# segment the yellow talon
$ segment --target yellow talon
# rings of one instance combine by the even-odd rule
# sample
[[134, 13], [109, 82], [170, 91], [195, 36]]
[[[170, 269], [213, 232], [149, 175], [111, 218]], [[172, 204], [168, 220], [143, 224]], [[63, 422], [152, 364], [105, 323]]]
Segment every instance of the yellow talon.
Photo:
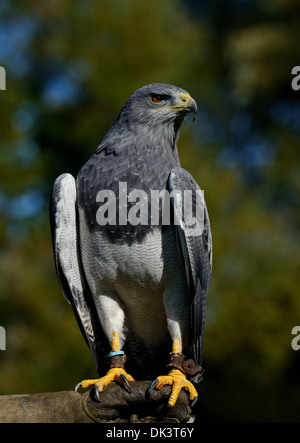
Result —
[[[97, 385], [98, 387], [98, 392], [102, 392], [104, 387], [108, 385], [110, 383], [114, 381], [114, 382], [118, 382], [124, 386], [127, 386], [126, 381], [134, 381], [133, 377], [129, 374], [126, 373], [125, 369], [117, 367], [109, 369], [109, 370], [106, 375], [98, 379], [91, 379], [83, 380], [81, 383], [82, 388], [87, 388], [91, 386]], [[124, 379], [125, 376], [125, 381]]]
[[180, 370], [176, 369], [172, 369], [167, 376], [160, 376], [157, 378], [158, 382], [155, 389], [161, 389], [165, 385], [172, 385], [172, 391], [168, 403], [172, 408], [176, 402], [181, 389], [186, 389], [189, 393], [189, 400], [192, 401], [198, 396], [197, 392], [192, 383], [188, 381], [184, 375]]

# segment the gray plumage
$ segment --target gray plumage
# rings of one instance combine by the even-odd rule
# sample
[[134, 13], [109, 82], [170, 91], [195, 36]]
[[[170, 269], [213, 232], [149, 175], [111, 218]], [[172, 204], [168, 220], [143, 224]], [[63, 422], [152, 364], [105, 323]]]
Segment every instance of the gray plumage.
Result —
[[[184, 103], [187, 92], [177, 87], [164, 84], [152, 84], [137, 90], [122, 108], [117, 120], [105, 137], [96, 151], [79, 172], [76, 182], [70, 174], [64, 174], [57, 179], [53, 188], [50, 207], [52, 236], [56, 268], [61, 288], [67, 300], [71, 303], [82, 332], [94, 356], [99, 374], [103, 375], [108, 370], [104, 357], [111, 349], [111, 333], [116, 330], [120, 334], [121, 346], [128, 358], [126, 368], [136, 378], [152, 378], [165, 371], [174, 336], [181, 335], [184, 354], [201, 365], [204, 328], [205, 307], [211, 272], [212, 243], [208, 214], [203, 198], [200, 203], [203, 214], [203, 228], [198, 235], [190, 235], [186, 224], [175, 225], [172, 219], [170, 225], [164, 225], [160, 208], [159, 224], [151, 225], [151, 190], [164, 191], [193, 190], [193, 214], [195, 214], [195, 192], [199, 187], [189, 173], [180, 167], [176, 142], [181, 124], [189, 111], [196, 112], [195, 102]], [[127, 194], [136, 189], [144, 191], [147, 198], [147, 223], [135, 225], [129, 223], [100, 225], [96, 220], [100, 204], [97, 196], [100, 190], [112, 190], [116, 196], [116, 220], [119, 219], [119, 182], [127, 183]], [[173, 215], [177, 213], [180, 203], [175, 197], [171, 199]], [[153, 96], [163, 100], [159, 103], [153, 102]]]

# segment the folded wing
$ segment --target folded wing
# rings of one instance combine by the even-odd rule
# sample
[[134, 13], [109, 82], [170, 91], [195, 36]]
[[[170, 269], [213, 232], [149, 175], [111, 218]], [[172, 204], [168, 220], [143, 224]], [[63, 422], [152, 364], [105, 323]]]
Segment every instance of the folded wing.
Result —
[[181, 167], [172, 169], [168, 181], [168, 189], [173, 197], [171, 200], [173, 204], [174, 217], [179, 241], [179, 252], [182, 256], [187, 279], [190, 299], [190, 312], [191, 316], [190, 339], [195, 361], [199, 365], [201, 365], [202, 359], [206, 299], [208, 291], [210, 280], [212, 264], [212, 241], [209, 218], [203, 194], [198, 185], [190, 174]]
[[103, 332], [100, 323], [97, 318], [95, 308], [89, 288], [85, 279], [81, 262], [78, 237], [78, 221], [76, 203], [76, 182], [72, 175], [68, 174], [63, 174], [56, 179], [53, 187], [50, 202], [50, 220], [53, 246], [56, 270], [61, 289], [66, 299], [72, 306], [78, 323], [82, 333], [93, 354], [99, 372], [99, 357], [103, 351]]

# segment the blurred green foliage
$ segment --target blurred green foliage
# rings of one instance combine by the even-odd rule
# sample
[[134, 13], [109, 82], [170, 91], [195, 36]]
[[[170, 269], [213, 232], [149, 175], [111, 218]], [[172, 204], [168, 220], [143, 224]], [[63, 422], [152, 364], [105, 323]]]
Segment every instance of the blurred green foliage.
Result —
[[291, 69], [300, 64], [300, 5], [296, 0], [254, 1], [175, 1], [114, 0], [86, 1], [53, 0], [18, 2], [4, 0], [0, 7], [0, 65], [5, 67], [7, 78], [6, 91], [0, 91], [0, 324], [6, 328], [7, 351], [0, 351], [0, 394], [10, 394], [71, 389], [81, 378], [97, 376], [93, 359], [81, 336], [71, 309], [62, 297], [55, 275], [48, 218], [49, 193], [55, 179], [62, 171], [75, 174], [94, 151], [115, 119], [122, 105], [135, 89], [151, 82], [163, 82], [175, 84], [189, 91], [198, 103], [199, 115], [193, 126], [188, 120], [181, 132], [179, 148], [182, 165], [191, 172], [204, 191], [211, 219], [214, 244], [213, 276], [208, 300], [204, 355], [205, 376], [201, 387], [199, 407], [202, 422], [263, 421], [299, 421], [300, 375], [300, 353], [291, 349], [292, 327], [300, 324], [299, 270], [300, 114], [299, 92], [291, 89]]

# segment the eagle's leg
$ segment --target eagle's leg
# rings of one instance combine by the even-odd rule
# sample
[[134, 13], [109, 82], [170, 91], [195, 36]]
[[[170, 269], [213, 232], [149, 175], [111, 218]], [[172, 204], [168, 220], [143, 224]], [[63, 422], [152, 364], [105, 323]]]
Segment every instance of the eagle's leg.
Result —
[[83, 388], [87, 388], [91, 386], [95, 386], [95, 393], [98, 399], [99, 393], [103, 391], [103, 388], [113, 381], [120, 383], [129, 392], [131, 392], [130, 386], [128, 381], [134, 381], [133, 377], [125, 371], [126, 356], [124, 352], [120, 350], [119, 337], [118, 333], [112, 333], [112, 349], [108, 356], [110, 362], [110, 366], [108, 371], [105, 376], [98, 379], [89, 379], [81, 381], [76, 387], [75, 390], [79, 385]]
[[184, 356], [181, 351], [181, 343], [179, 339], [173, 339], [173, 346], [171, 356], [171, 361], [167, 368], [171, 369], [167, 376], [160, 376], [150, 385], [149, 389], [155, 388], [160, 389], [165, 385], [171, 385], [172, 387], [171, 394], [168, 401], [168, 409], [174, 406], [180, 393], [181, 389], [187, 390], [189, 394], [189, 399], [191, 402], [191, 408], [197, 402], [198, 394], [195, 388], [191, 382], [187, 380], [184, 362]]

